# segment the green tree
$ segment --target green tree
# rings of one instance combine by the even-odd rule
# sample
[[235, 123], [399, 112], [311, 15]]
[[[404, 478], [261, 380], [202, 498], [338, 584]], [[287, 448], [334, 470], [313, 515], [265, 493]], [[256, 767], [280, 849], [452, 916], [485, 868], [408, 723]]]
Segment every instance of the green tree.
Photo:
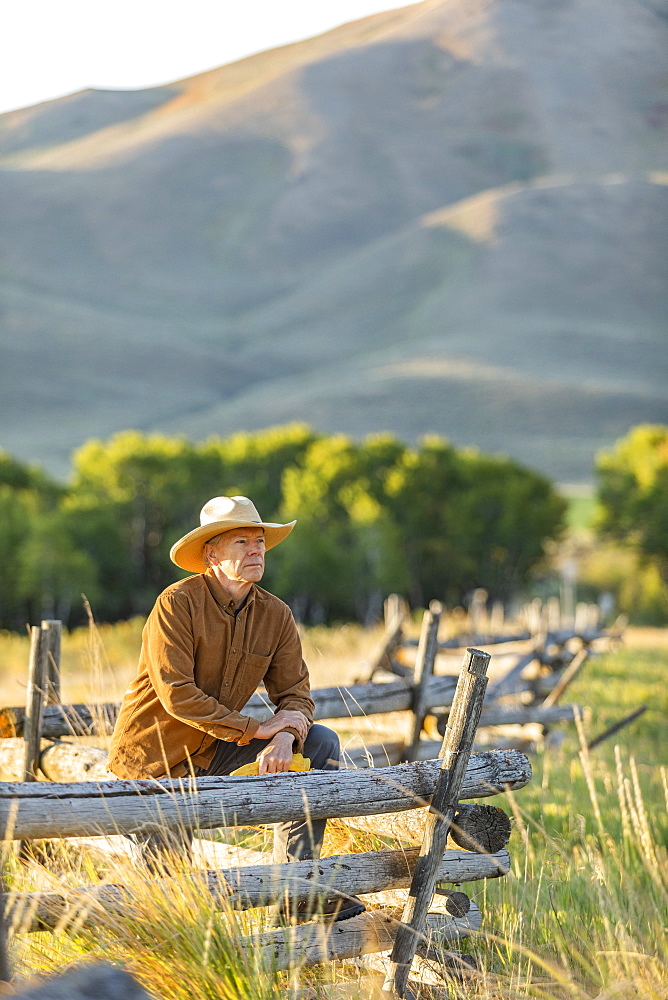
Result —
[[394, 589], [406, 594], [414, 606], [423, 606], [435, 596], [451, 604], [461, 602], [472, 588], [486, 587], [494, 598], [506, 598], [527, 580], [544, 555], [545, 540], [556, 537], [562, 528], [565, 504], [545, 478], [505, 458], [496, 458], [458, 450], [440, 438], [428, 437], [414, 451], [389, 436], [370, 438], [358, 445], [342, 436], [315, 441], [300, 462], [284, 471], [282, 518], [298, 518], [296, 537], [275, 555], [276, 587], [305, 619], [355, 616], [364, 620], [380, 609], [382, 597]]
[[181, 573], [170, 561], [169, 550], [176, 539], [198, 524], [201, 507], [214, 495], [250, 495], [264, 519], [271, 519], [281, 505], [281, 480], [284, 467], [301, 455], [316, 435], [303, 425], [290, 425], [250, 434], [239, 434], [227, 439], [213, 437], [198, 446], [184, 439], [127, 431], [114, 435], [108, 441], [91, 440], [75, 453], [73, 480], [66, 508], [75, 530], [77, 545], [90, 553], [100, 572], [100, 602], [96, 610], [98, 617], [125, 617], [149, 611], [157, 594]]
[[31, 491], [23, 489], [15, 489], [5, 484], [0, 484], [0, 563], [4, 569], [0, 576], [0, 628], [20, 628], [29, 621], [27, 608], [21, 578], [20, 553], [29, 535], [33, 510], [37, 503], [37, 496]]
[[314, 621], [349, 614], [355, 602], [354, 588], [359, 556], [354, 546], [352, 525], [345, 511], [339, 492], [341, 487], [351, 482], [358, 474], [354, 445], [346, 438], [338, 436], [316, 440], [310, 445], [300, 462], [285, 469], [282, 478], [282, 504], [279, 515], [281, 520], [298, 520], [297, 530], [290, 542], [269, 556], [268, 564], [275, 587], [292, 606], [299, 618]]
[[602, 452], [597, 458], [598, 500], [597, 526], [601, 535], [635, 549], [645, 561], [653, 563], [658, 569], [665, 586], [668, 582], [668, 427], [664, 425], [639, 425], [617, 442], [611, 450]]
[[268, 559], [277, 591], [291, 603], [299, 617], [312, 621], [353, 617], [364, 620], [380, 608], [383, 591], [404, 587], [405, 579], [396, 563], [396, 543], [392, 536], [394, 525], [385, 508], [385, 480], [398, 455], [403, 454], [403, 446], [389, 437], [373, 437], [358, 445], [343, 435], [316, 439], [296, 463], [286, 468], [283, 475], [283, 501], [280, 513], [282, 519], [298, 519], [295, 538]]
[[99, 596], [98, 572], [91, 556], [76, 546], [68, 517], [60, 509], [44, 513], [33, 511], [29, 532], [20, 550], [18, 559], [19, 575], [19, 592], [32, 610], [31, 620], [37, 621], [43, 618], [53, 618], [68, 623], [73, 616], [75, 620], [83, 617], [83, 595], [95, 604]]
[[311, 444], [318, 440], [319, 436], [305, 424], [296, 423], [272, 428], [252, 433], [240, 433], [227, 438], [211, 438], [198, 449], [198, 454], [204, 458], [209, 458], [218, 472], [215, 488], [203, 498], [200, 506], [213, 495], [243, 495], [252, 499], [264, 520], [274, 520], [281, 506], [282, 498], [282, 478], [285, 469], [299, 462]]
[[546, 541], [559, 535], [562, 529], [566, 505], [546, 478], [506, 458], [482, 455], [476, 452], [456, 449], [447, 441], [435, 436], [424, 438], [415, 451], [406, 451], [387, 479], [388, 503], [393, 515], [399, 545], [403, 547], [410, 584], [408, 594], [413, 605], [424, 606], [431, 598], [439, 598], [450, 604], [462, 602], [471, 590], [483, 586], [495, 599], [506, 599], [526, 582], [531, 572], [543, 560]]
[[40, 618], [44, 609], [39, 600], [29, 601], [30, 589], [25, 579], [25, 553], [32, 540], [36, 527], [56, 509], [64, 490], [38, 468], [21, 462], [6, 452], [0, 450], [0, 561], [4, 569], [0, 582], [0, 625], [5, 628], [23, 629], [25, 625]]
[[0, 451], [0, 559], [5, 570], [0, 579], [0, 622], [3, 627], [23, 629], [26, 624], [38, 622], [42, 617], [58, 617], [67, 622], [74, 601], [81, 605], [80, 596], [83, 588], [95, 594], [96, 574], [94, 567], [83, 551], [79, 550], [60, 512], [65, 490], [37, 468], [22, 463], [5, 453]]
[[461, 500], [467, 513], [466, 545], [474, 570], [469, 579], [470, 587], [485, 587], [492, 599], [506, 600], [526, 584], [531, 573], [544, 559], [546, 540], [558, 538], [564, 528], [567, 502], [557, 494], [550, 480], [508, 458], [482, 455], [474, 452], [463, 454], [467, 483]]
[[[288, 544], [269, 554], [265, 584], [292, 604], [297, 615], [311, 622], [355, 617], [365, 622], [379, 613], [384, 595], [394, 590], [406, 594], [415, 607], [436, 597], [455, 604], [475, 587], [485, 587], [496, 597], [506, 597], [525, 581], [542, 557], [545, 541], [559, 533], [564, 505], [545, 479], [511, 461], [459, 450], [438, 437], [427, 438], [414, 450], [386, 433], [355, 442], [345, 436], [323, 436], [300, 424], [222, 438], [213, 437], [198, 446], [184, 439], [126, 431], [103, 441], [91, 440], [74, 454], [72, 483], [66, 492], [38, 471], [0, 453], [0, 556], [15, 572], [0, 584], [0, 621], [19, 625], [42, 612], [72, 618], [83, 591], [92, 600], [97, 618], [112, 620], [148, 612], [158, 592], [180, 575], [168, 557], [172, 542], [197, 524], [201, 507], [212, 495], [250, 495], [265, 520], [298, 520], [298, 528]], [[658, 534], [663, 522], [656, 520], [653, 533]]]
[[39, 468], [21, 462], [0, 448], [0, 484], [17, 491], [31, 491], [40, 497], [45, 504], [54, 504], [65, 491]]
[[115, 435], [107, 441], [91, 440], [74, 454], [74, 475], [67, 508], [79, 542], [100, 568], [100, 581], [103, 598], [102, 616], [127, 616], [148, 611], [158, 593], [178, 574], [168, 557], [171, 544], [191, 525], [205, 499], [201, 484], [220, 479], [219, 460], [212, 463], [211, 456], [199, 454], [195, 446], [184, 439], [128, 431]]
[[468, 482], [465, 465], [459, 452], [448, 442], [436, 436], [428, 436], [416, 450], [406, 450], [387, 480], [387, 502], [397, 529], [397, 537], [402, 548], [409, 584], [408, 596], [413, 606], [424, 606], [434, 597], [451, 603], [459, 601], [475, 578], [475, 566], [470, 550], [469, 538], [470, 514], [464, 502], [464, 496]]

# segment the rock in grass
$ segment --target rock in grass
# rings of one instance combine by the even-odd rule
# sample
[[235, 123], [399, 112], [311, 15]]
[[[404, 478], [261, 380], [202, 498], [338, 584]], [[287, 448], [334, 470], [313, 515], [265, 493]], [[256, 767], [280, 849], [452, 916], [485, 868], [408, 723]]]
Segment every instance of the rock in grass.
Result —
[[128, 972], [105, 963], [89, 963], [57, 976], [51, 977], [15, 995], [18, 1000], [73, 1000], [150, 1000], [149, 995]]

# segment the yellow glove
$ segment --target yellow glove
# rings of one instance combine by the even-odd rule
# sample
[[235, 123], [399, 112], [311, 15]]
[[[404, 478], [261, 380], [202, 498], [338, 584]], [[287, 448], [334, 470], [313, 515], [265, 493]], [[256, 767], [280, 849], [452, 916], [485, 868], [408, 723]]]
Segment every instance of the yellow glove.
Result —
[[[293, 772], [308, 771], [310, 768], [310, 759], [305, 757], [300, 753], [294, 753], [288, 770]], [[259, 772], [259, 761], [255, 760], [238, 768], [229, 774], [230, 776], [251, 775], [257, 775]]]

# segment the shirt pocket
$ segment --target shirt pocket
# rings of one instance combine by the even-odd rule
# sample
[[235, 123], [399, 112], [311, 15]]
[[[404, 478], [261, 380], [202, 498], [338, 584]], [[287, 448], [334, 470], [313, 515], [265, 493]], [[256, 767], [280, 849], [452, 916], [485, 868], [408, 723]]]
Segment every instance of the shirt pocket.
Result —
[[232, 684], [232, 691], [235, 701], [240, 697], [245, 701], [253, 694], [260, 685], [269, 669], [272, 657], [249, 652], [243, 650]]
[[241, 670], [248, 676], [252, 674], [258, 678], [256, 686], [260, 683], [268, 671], [272, 657], [271, 655], [264, 655], [243, 651], [239, 665]]

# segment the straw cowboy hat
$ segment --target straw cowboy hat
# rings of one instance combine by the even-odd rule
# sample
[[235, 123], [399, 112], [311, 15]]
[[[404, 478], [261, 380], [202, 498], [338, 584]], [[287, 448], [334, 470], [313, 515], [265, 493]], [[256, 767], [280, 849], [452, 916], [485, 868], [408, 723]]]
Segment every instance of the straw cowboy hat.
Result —
[[192, 572], [201, 573], [207, 569], [203, 554], [204, 545], [216, 535], [234, 529], [248, 527], [264, 527], [265, 548], [270, 549], [285, 539], [295, 525], [296, 521], [286, 524], [263, 522], [252, 501], [244, 496], [226, 497], [228, 496], [215, 497], [206, 503], [200, 512], [200, 527], [191, 531], [176, 542], [170, 550], [170, 558], [179, 567]]

